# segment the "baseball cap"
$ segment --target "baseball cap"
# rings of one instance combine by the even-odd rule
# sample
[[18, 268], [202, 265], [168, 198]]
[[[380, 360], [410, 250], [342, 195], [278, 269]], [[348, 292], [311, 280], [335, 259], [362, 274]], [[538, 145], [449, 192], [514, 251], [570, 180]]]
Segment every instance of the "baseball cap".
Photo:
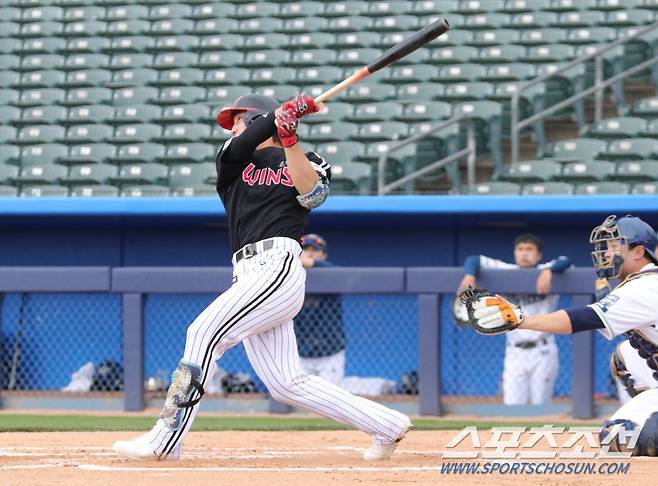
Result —
[[317, 250], [326, 252], [327, 243], [322, 237], [316, 234], [309, 234], [302, 236], [301, 241], [302, 248], [309, 246]]

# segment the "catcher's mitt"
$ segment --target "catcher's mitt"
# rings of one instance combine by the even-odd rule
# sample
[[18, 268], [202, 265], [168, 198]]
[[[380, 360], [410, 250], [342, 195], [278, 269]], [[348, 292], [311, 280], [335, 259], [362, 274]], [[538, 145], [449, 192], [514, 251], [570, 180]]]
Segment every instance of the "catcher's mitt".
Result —
[[470, 325], [476, 332], [487, 335], [498, 334], [516, 329], [524, 320], [524, 314], [520, 308], [499, 295], [495, 295], [485, 289], [481, 289], [469, 287], [459, 293], [459, 299], [466, 307]]

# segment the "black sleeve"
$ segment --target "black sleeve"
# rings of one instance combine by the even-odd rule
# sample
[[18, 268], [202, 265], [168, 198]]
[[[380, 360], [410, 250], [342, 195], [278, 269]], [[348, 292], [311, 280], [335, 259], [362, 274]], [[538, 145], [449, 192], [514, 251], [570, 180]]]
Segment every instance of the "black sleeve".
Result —
[[594, 310], [587, 306], [578, 308], [566, 310], [571, 322], [572, 329], [572, 333], [574, 333], [591, 330], [601, 329], [605, 327], [601, 320]]

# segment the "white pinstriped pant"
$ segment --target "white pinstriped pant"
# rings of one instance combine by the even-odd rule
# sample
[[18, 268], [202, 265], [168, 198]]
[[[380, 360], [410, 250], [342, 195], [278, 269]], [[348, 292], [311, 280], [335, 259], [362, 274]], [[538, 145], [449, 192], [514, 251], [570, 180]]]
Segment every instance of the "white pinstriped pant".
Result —
[[[361, 397], [357, 397], [323, 379], [305, 374], [301, 369], [292, 320], [303, 305], [306, 274], [299, 259], [301, 248], [292, 238], [274, 238], [274, 248], [257, 252], [256, 256], [236, 262], [233, 258], [235, 283], [204, 310], [188, 328], [183, 360], [200, 366], [202, 370], [201, 382], [205, 386], [212, 363], [231, 347], [242, 342], [252, 366], [271, 394], [278, 401], [310, 410], [328, 418], [353, 427], [386, 441], [395, 440], [407, 423], [403, 414]], [[156, 453], [165, 456], [181, 445], [191, 426], [199, 406], [185, 409], [181, 428], [172, 432], [160, 419], [153, 430], [151, 443]], [[195, 391], [191, 399], [198, 398]]]

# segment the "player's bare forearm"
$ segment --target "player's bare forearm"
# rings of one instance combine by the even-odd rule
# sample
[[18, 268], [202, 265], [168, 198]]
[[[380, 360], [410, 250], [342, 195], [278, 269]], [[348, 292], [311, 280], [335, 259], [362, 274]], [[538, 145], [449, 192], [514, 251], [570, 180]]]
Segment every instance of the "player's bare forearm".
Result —
[[307, 158], [303, 149], [298, 143], [292, 146], [285, 148], [286, 159], [288, 168], [295, 187], [300, 194], [306, 194], [312, 190], [319, 178], [318, 174]]
[[559, 310], [548, 314], [534, 315], [526, 315], [524, 321], [517, 327], [520, 329], [527, 329], [549, 333], [558, 334], [570, 334], [573, 332], [570, 318], [566, 311], [562, 310]]

